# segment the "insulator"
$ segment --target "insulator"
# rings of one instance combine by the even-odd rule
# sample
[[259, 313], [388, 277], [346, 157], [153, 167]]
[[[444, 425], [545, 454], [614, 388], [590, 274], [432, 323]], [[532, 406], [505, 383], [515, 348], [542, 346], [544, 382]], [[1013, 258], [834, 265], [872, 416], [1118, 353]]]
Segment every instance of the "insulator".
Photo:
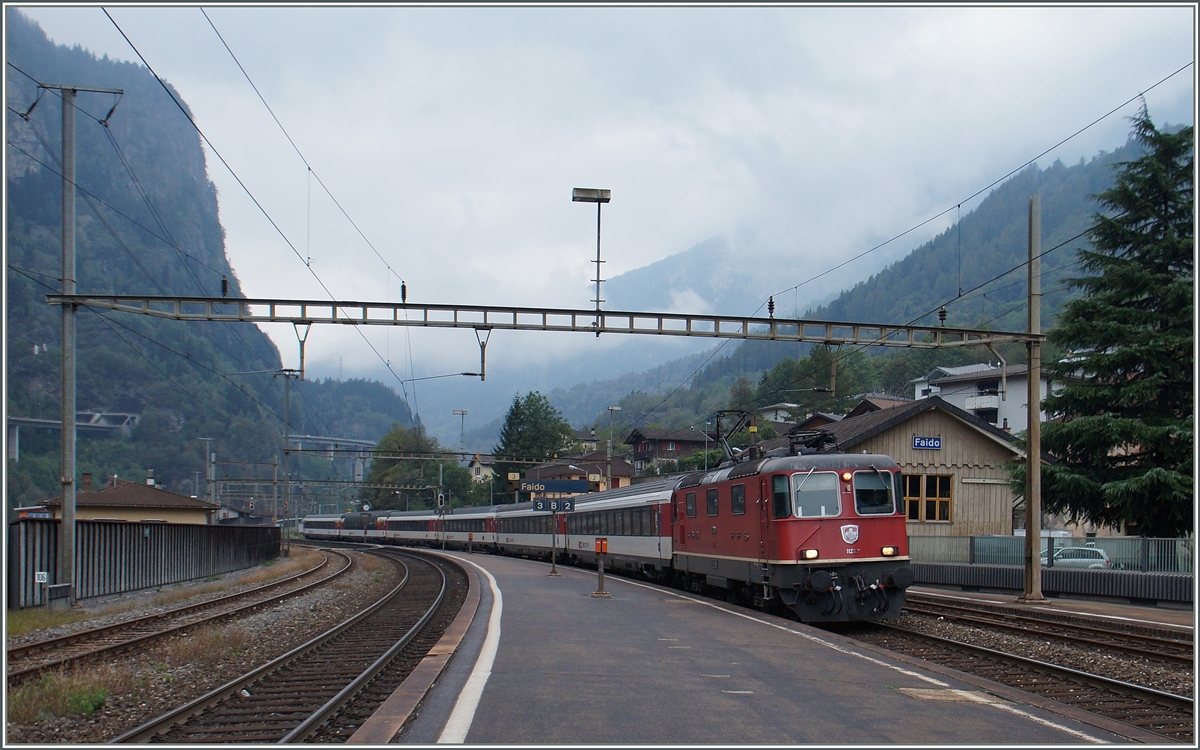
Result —
[[406, 303], [407, 291], [405, 282], [402, 282], [400, 291], [402, 303]]
[[946, 320], [947, 314], [945, 307], [941, 306], [938, 312], [938, 317], [940, 322], [944, 325]]
[[773, 296], [769, 297], [768, 306], [769, 317], [773, 318], [775, 309], [775, 305]]
[[223, 276], [221, 284], [221, 291], [222, 297], [228, 297], [228, 281], [227, 277]]

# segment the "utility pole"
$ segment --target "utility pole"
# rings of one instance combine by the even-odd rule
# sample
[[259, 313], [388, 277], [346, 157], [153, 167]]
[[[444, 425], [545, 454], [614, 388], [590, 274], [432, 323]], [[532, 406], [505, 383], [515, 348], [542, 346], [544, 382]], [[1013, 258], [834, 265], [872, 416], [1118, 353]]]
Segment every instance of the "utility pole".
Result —
[[[285, 476], [284, 498], [285, 506], [291, 509], [290, 487], [291, 473], [288, 469], [288, 452], [290, 448], [290, 379], [303, 371], [284, 369], [278, 372], [285, 377], [285, 390], [284, 413], [285, 431], [283, 449]], [[296, 517], [303, 517], [299, 512]]]
[[453, 414], [461, 417], [460, 436], [460, 454], [465, 455], [465, 417], [469, 412], [466, 410], [454, 410]]
[[[71, 584], [69, 603], [75, 602], [74, 587], [76, 513], [76, 489], [74, 484], [76, 449], [76, 373], [75, 328], [76, 306], [64, 303], [62, 310], [62, 342], [61, 365], [62, 380], [61, 449], [62, 521], [60, 528], [59, 563], [59, 582]], [[60, 92], [62, 100], [62, 287], [64, 294], [74, 294], [76, 285], [75, 272], [75, 120], [74, 115], [76, 90], [63, 88]]]
[[[69, 584], [69, 603], [75, 603], [76, 488], [74, 481], [76, 470], [76, 343], [75, 339], [76, 305], [65, 301], [62, 306], [61, 399], [61, 456], [62, 518], [59, 533], [57, 584]], [[75, 102], [78, 91], [123, 94], [123, 90], [91, 88], [39, 83], [40, 88], [57, 89], [62, 99], [61, 133], [62, 149], [62, 204], [61, 208], [62, 246], [62, 290], [64, 295], [74, 295], [76, 291], [75, 174]]]
[[206, 492], [209, 496], [209, 501], [214, 503], [214, 478], [213, 465], [215, 462], [215, 455], [211, 450], [213, 439], [201, 437], [196, 439], [206, 443], [205, 452], [205, 458], [206, 468], [205, 472], [206, 482]]
[[[1026, 517], [1024, 590], [1019, 600], [1023, 602], [1045, 602], [1040, 581], [1041, 498], [1040, 419], [1040, 387], [1041, 355], [1040, 342], [1031, 339], [1027, 342], [1028, 358], [1028, 414], [1026, 475]], [[1029, 203], [1028, 268], [1028, 333], [1041, 334], [1040, 197], [1034, 194]]]
[[608, 435], [606, 457], [606, 484], [605, 489], [612, 489], [611, 469], [612, 455], [612, 417], [614, 411], [621, 411], [621, 406], [609, 406], [607, 409], [610, 415], [610, 429]]

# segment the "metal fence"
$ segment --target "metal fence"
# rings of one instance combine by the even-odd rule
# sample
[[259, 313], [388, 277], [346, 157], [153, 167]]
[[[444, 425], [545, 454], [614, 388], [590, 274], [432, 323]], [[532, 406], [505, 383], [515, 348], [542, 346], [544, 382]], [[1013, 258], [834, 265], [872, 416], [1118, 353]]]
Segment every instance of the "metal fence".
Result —
[[[132, 591], [190, 580], [252, 567], [277, 557], [280, 550], [280, 528], [272, 526], [230, 526], [95, 521], [78, 521], [76, 527], [75, 598], [80, 599]], [[44, 604], [45, 588], [35, 579], [38, 572], [47, 572], [48, 584], [58, 583], [58, 519], [22, 519], [9, 525], [7, 557], [7, 607], [16, 609]]]
[[[1066, 547], [1084, 547], [1102, 550], [1110, 563], [1111, 569], [1152, 573], [1194, 573], [1195, 561], [1195, 539], [1137, 538], [1112, 537], [1098, 538], [1045, 537], [1041, 541], [1044, 564], [1047, 569], [1054, 567], [1055, 554]], [[990, 536], [956, 537], [913, 536], [909, 538], [910, 556], [914, 562], [931, 563], [955, 563], [977, 565], [1004, 565], [1023, 566], [1025, 538], [1021, 536]]]

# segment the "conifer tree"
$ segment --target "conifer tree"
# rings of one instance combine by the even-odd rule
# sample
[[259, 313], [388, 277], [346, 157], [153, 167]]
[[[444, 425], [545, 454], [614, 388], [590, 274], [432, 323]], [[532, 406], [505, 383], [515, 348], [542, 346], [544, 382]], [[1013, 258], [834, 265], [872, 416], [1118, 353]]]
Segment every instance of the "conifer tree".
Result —
[[1193, 461], [1194, 427], [1193, 374], [1194, 277], [1193, 128], [1188, 126], [1173, 134], [1158, 131], [1144, 106], [1134, 121], [1134, 136], [1146, 149], [1143, 157], [1118, 164], [1115, 186], [1097, 196], [1106, 213], [1098, 214], [1090, 231], [1092, 249], [1078, 251], [1083, 268], [1092, 275], [1070, 280], [1084, 295], [1066, 305], [1048, 339], [1069, 354], [1058, 367], [1066, 388], [1044, 401], [1048, 416], [1062, 418], [1043, 425], [1043, 449], [1056, 460], [1043, 466], [1043, 505], [1050, 512], [1148, 537], [1174, 537], [1189, 533], [1193, 527]]
[[[516, 395], [502, 425], [499, 444], [494, 448], [495, 455], [536, 458], [550, 458], [569, 449], [574, 442], [574, 431], [561, 415], [540, 392], [532, 391], [523, 399]], [[528, 465], [497, 462], [495, 468], [496, 494], [508, 494], [507, 477], [508, 472], [522, 472]]]

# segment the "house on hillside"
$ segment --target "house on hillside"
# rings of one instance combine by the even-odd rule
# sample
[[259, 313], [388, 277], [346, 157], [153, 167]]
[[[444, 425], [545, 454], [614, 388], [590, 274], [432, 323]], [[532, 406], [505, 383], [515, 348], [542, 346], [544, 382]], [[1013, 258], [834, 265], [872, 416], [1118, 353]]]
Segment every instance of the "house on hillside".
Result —
[[789, 422], [790, 413], [794, 410], [800, 409], [800, 405], [792, 403], [781, 402], [761, 408], [758, 412], [759, 417], [763, 420], [773, 423], [785, 423]]
[[477, 453], [469, 462], [467, 467], [473, 480], [480, 483], [490, 481], [495, 473], [495, 460], [493, 456], [487, 455], [482, 455]]
[[[959, 367], [936, 367], [924, 376], [913, 381], [916, 400], [937, 396], [1003, 430], [1018, 433], [1027, 429], [1028, 393], [1028, 367], [1024, 365], [1008, 365], [1006, 378], [1001, 367], [990, 363], [980, 363]], [[1043, 370], [1041, 378], [1041, 399], [1045, 399], [1052, 387], [1047, 371]], [[1045, 421], [1046, 416], [1043, 410], [1040, 420]], [[1054, 389], [1062, 388], [1060, 383]]]
[[[76, 494], [76, 519], [81, 521], [98, 520], [137, 521], [150, 521], [183, 524], [212, 524], [219, 506], [200, 499], [174, 493], [156, 486], [151, 474], [145, 483], [122, 480], [116, 477], [99, 489], [92, 489], [90, 474], [84, 473], [81, 491]], [[57, 496], [41, 503], [55, 519], [62, 518], [62, 496]]]
[[581, 452], [584, 454], [596, 451], [599, 445], [595, 428], [587, 429], [582, 428], [578, 429], [573, 429], [573, 437], [579, 443]]
[[710, 446], [716, 447], [717, 442], [714, 436], [693, 429], [679, 430], [669, 430], [653, 428], [634, 428], [623, 441], [633, 447], [633, 464], [637, 472], [641, 472], [652, 467], [660, 461], [675, 460], [688, 457], [697, 450], [703, 450]]

